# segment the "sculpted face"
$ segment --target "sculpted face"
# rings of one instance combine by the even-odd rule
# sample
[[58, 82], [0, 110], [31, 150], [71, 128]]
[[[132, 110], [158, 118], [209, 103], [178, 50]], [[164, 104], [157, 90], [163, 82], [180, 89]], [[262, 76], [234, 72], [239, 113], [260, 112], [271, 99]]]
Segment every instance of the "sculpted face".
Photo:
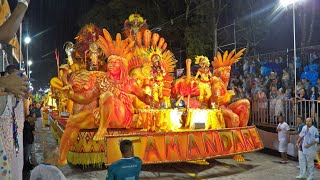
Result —
[[221, 71], [221, 77], [223, 77], [225, 79], [229, 79], [230, 77], [230, 70], [225, 70]]
[[120, 75], [121, 71], [120, 64], [121, 66], [121, 63], [119, 59], [113, 58], [109, 60], [108, 59], [107, 68], [107, 72], [108, 72], [112, 75], [117, 76], [115, 75]]
[[160, 56], [156, 54], [155, 54], [151, 57], [152, 63], [153, 61], [154, 66], [160, 66]]
[[205, 66], [207, 65], [203, 62], [200, 62], [200, 64], [199, 64], [201, 68], [207, 67]]

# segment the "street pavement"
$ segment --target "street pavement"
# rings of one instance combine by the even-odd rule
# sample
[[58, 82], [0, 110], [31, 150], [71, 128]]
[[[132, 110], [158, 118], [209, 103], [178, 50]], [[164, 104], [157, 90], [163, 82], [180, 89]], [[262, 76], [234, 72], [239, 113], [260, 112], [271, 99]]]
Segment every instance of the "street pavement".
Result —
[[[252, 152], [244, 155], [246, 162], [236, 162], [231, 158], [212, 159], [208, 160], [209, 164], [207, 165], [202, 165], [190, 163], [154, 164], [156, 165], [143, 165], [140, 177], [141, 180], [156, 179], [156, 180], [185, 179], [204, 179], [235, 180], [288, 180], [295, 179], [299, 172], [299, 169], [297, 168], [298, 162], [290, 160], [288, 164], [279, 164], [280, 158], [276, 155], [271, 155], [260, 152]], [[43, 156], [45, 151], [52, 151], [52, 149], [57, 148], [58, 144], [48, 128], [43, 128], [37, 121], [37, 126], [35, 134], [35, 139], [33, 155], [33, 163], [37, 164], [43, 162], [44, 158]], [[68, 179], [73, 180], [79, 180], [83, 179], [90, 180], [100, 180], [105, 179], [107, 172], [107, 168], [102, 168], [102, 169], [90, 167], [84, 168], [80, 166], [66, 165], [59, 168]], [[315, 180], [320, 178], [320, 170], [315, 169]]]

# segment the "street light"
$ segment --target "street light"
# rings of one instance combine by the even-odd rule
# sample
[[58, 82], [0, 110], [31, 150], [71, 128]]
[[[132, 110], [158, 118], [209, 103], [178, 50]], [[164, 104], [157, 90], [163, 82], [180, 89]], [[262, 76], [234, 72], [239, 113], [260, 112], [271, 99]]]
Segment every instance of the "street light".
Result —
[[28, 49], [28, 45], [31, 41], [31, 39], [28, 35], [27, 38], [26, 36], [24, 40], [26, 47], [27, 54], [26, 52], [27, 60], [27, 77], [29, 78], [30, 77], [29, 72], [29, 67], [32, 63], [30, 60], [31, 64], [29, 64], [29, 56]]
[[29, 79], [30, 77], [30, 75], [32, 71], [30, 71], [30, 66], [32, 65], [32, 61], [30, 60], [29, 60], [27, 62], [27, 74]]
[[28, 35], [24, 40], [25, 44], [29, 44], [31, 41], [31, 39]]
[[[294, 81], [294, 87], [295, 97], [297, 96], [296, 88], [297, 86], [297, 74], [296, 70], [297, 66], [296, 65], [297, 61], [296, 48], [296, 35], [295, 18], [295, 3], [302, 0], [280, 0], [281, 5], [284, 7], [286, 7], [290, 5], [291, 4], [292, 4], [293, 18], [293, 34], [294, 40], [293, 38], [294, 44], [294, 77], [295, 75], [294, 79], [295, 83]], [[297, 110], [296, 107], [297, 103], [296, 102], [296, 97], [295, 99], [294, 97], [295, 101], [294, 99], [295, 110]]]

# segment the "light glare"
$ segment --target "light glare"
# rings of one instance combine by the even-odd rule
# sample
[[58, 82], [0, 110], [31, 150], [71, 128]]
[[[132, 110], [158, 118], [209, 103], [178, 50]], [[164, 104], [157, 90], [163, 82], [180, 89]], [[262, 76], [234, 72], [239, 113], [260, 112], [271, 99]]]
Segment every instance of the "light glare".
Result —
[[280, 0], [280, 4], [284, 7], [286, 7], [291, 4], [298, 2], [300, 0]]
[[24, 40], [25, 43], [28, 44], [31, 42], [31, 39], [28, 35]]

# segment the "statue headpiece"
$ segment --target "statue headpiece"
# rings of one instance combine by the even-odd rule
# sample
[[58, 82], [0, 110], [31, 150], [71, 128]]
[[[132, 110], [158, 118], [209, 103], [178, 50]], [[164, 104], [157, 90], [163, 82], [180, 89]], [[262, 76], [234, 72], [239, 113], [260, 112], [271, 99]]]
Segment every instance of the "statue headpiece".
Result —
[[74, 44], [71, 42], [69, 41], [65, 43], [64, 46], [63, 46], [67, 55], [71, 55], [74, 50]]
[[133, 13], [135, 14], [131, 14], [128, 19], [130, 23], [134, 22], [135, 19], [137, 19], [139, 23], [143, 23], [144, 21], [143, 17], [139, 14], [137, 13]]
[[99, 35], [102, 35], [102, 31], [100, 28], [93, 24], [88, 24], [81, 28], [81, 29], [75, 38], [76, 43], [75, 46], [76, 55], [82, 57], [80, 58], [85, 58], [85, 52], [89, 50], [90, 44], [97, 40]]
[[127, 66], [128, 66], [128, 61], [132, 58], [134, 53], [134, 49], [133, 47], [135, 43], [134, 41], [129, 42], [129, 39], [121, 40], [121, 35], [118, 33], [116, 36], [116, 38], [114, 42], [109, 32], [105, 29], [103, 29], [103, 32], [104, 36], [99, 35], [98, 43], [101, 48], [105, 54], [108, 58], [108, 62], [111, 59], [116, 58], [120, 60]]
[[208, 57], [204, 56], [196, 56], [195, 59], [195, 64], [205, 63], [205, 65], [210, 66], [210, 63]]
[[161, 49], [157, 48], [151, 48], [145, 52], [147, 56], [147, 59], [152, 63], [156, 62], [160, 62], [162, 58], [162, 54]]
[[136, 45], [134, 57], [129, 62], [129, 69], [132, 69], [139, 66], [151, 66], [154, 61], [160, 61], [161, 66], [167, 74], [168, 73], [175, 72], [176, 61], [172, 52], [166, 49], [168, 44], [164, 41], [166, 40], [158, 34], [157, 33], [153, 33], [149, 30], [147, 30], [143, 32], [138, 32], [136, 36]]
[[228, 55], [228, 51], [225, 51], [222, 58], [222, 56], [220, 52], [219, 51], [217, 57], [214, 57], [214, 61], [212, 61], [212, 66], [216, 69], [223, 67], [231, 67], [232, 64], [239, 61], [239, 60], [241, 56], [245, 50], [247, 48], [244, 48], [241, 50], [236, 54], [235, 55], [235, 50], [231, 51]]

